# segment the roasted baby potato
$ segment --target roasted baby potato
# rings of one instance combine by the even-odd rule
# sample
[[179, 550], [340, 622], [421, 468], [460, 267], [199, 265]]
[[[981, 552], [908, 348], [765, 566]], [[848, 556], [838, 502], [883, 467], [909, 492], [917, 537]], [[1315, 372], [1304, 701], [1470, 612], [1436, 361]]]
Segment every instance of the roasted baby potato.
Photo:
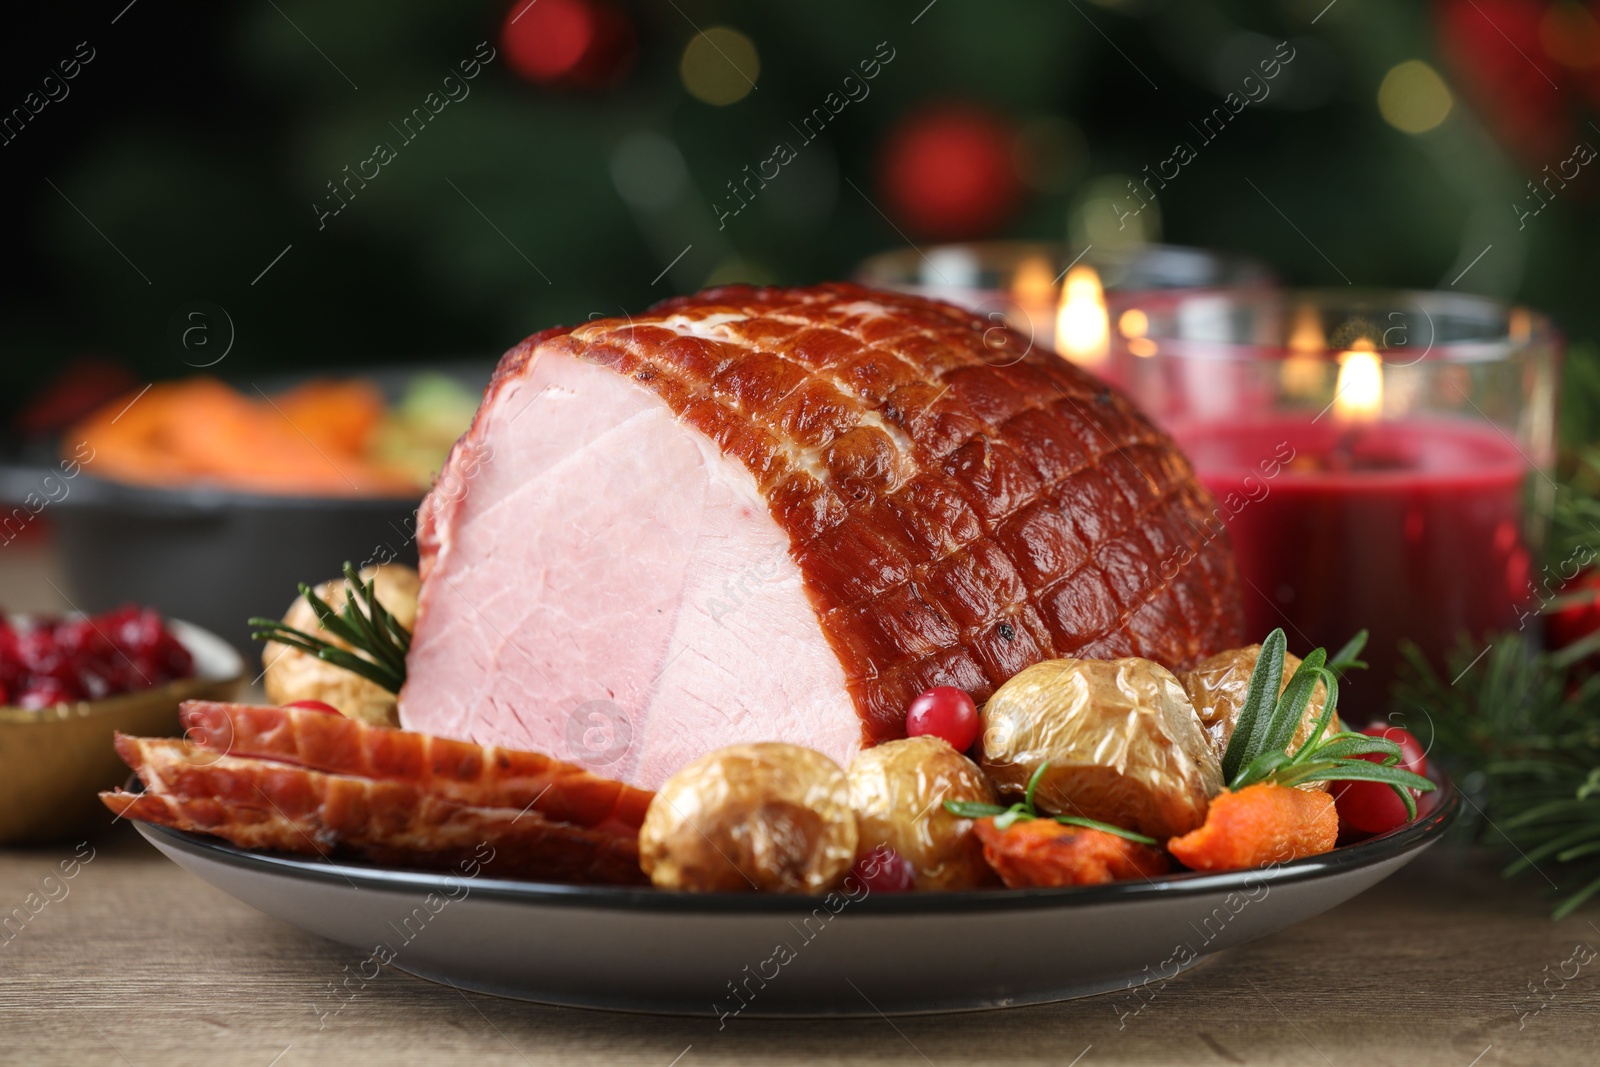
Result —
[[993, 884], [996, 878], [983, 858], [981, 842], [972, 834], [973, 820], [952, 814], [944, 808], [944, 800], [995, 803], [995, 792], [980, 768], [940, 738], [924, 736], [887, 742], [859, 753], [846, 773], [859, 828], [858, 859], [885, 845], [912, 865], [914, 890], [968, 889]]
[[[279, 705], [305, 700], [318, 700], [336, 707], [347, 717], [381, 726], [398, 726], [397, 696], [367, 679], [322, 660], [298, 648], [269, 641], [261, 655], [265, 669], [263, 683], [268, 700]], [[361, 569], [362, 580], [373, 580], [378, 602], [409, 630], [415, 624], [420, 586], [419, 576], [413, 568], [398, 564], [384, 564]], [[322, 628], [309, 602], [303, 596], [296, 599], [282, 618], [285, 624], [343, 647], [348, 645]], [[317, 586], [314, 592], [336, 611], [342, 610], [349, 594], [345, 579], [334, 579]]]
[[1203, 822], [1209, 801], [1222, 787], [1219, 759], [1177, 678], [1149, 659], [1127, 658], [1111, 661], [1061, 659], [1042, 662], [1026, 668], [999, 688], [983, 707], [982, 765], [1003, 796], [1021, 800], [1031, 777], [1043, 765], [1049, 764], [1036, 789], [1035, 804], [1041, 813], [1085, 816], [1162, 840], [1190, 831]]
[[[1210, 740], [1219, 762], [1231, 738], [1249, 687], [1250, 678], [1259, 657], [1261, 646], [1257, 645], [1222, 652], [1203, 661], [1192, 670], [1178, 673], [1177, 677], [1186, 692]], [[1314, 689], [1290, 748], [1291, 752], [1296, 751], [1308, 738], [1326, 703], [1327, 689], [1320, 681]], [[1292, 654], [1285, 654], [1282, 691], [1302, 661]], [[1325, 737], [1344, 729], [1336, 713], [1323, 731]], [[1304, 784], [1301, 788], [1328, 791], [1329, 782], [1321, 781]]]
[[671, 776], [652, 800], [639, 835], [641, 867], [658, 888], [695, 891], [821, 893], [836, 885], [850, 869], [857, 855], [858, 833], [846, 775], [831, 759], [815, 751], [780, 742], [733, 745], [707, 754]]

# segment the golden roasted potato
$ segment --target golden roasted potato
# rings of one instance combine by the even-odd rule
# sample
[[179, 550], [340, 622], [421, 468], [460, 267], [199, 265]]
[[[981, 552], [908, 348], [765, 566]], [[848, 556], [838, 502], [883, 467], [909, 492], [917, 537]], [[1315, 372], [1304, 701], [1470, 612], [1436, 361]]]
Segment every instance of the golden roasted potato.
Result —
[[1031, 777], [1043, 763], [1050, 765], [1036, 790], [1035, 803], [1042, 813], [1087, 816], [1163, 840], [1188, 832], [1203, 823], [1210, 799], [1222, 788], [1219, 760], [1179, 682], [1168, 670], [1147, 659], [1128, 658], [1111, 661], [1061, 659], [1031, 665], [1001, 686], [983, 707], [983, 765], [1003, 796], [1020, 800]]
[[[338, 708], [345, 716], [376, 725], [398, 726], [397, 696], [361, 676], [326, 662], [298, 648], [270, 642], [263, 648], [264, 686], [268, 700], [280, 705], [303, 700], [318, 700]], [[420, 585], [417, 571], [400, 564], [384, 564], [361, 569], [362, 580], [373, 580], [378, 602], [409, 630], [415, 623]], [[320, 637], [342, 647], [349, 647], [322, 628], [309, 602], [303, 596], [296, 599], [282, 618], [285, 624]], [[336, 611], [342, 610], [348, 597], [348, 583], [343, 578], [323, 582], [314, 592]]]
[[822, 893], [840, 882], [855, 860], [859, 833], [845, 774], [832, 760], [818, 752], [783, 742], [734, 745], [708, 753], [675, 774], [662, 787], [649, 806], [639, 837], [641, 867], [658, 888], [697, 891], [756, 891], [786, 893]]
[[[1177, 678], [1187, 693], [1220, 761], [1231, 738], [1248, 690], [1250, 678], [1259, 657], [1261, 646], [1257, 645], [1226, 651], [1208, 658], [1191, 670], [1178, 673]], [[1314, 689], [1289, 751], [1297, 751], [1307, 740], [1326, 703], [1327, 689], [1320, 681]], [[1280, 693], [1301, 663], [1298, 657], [1286, 653]], [[1324, 730], [1325, 737], [1345, 729], [1335, 713]], [[1301, 788], [1328, 791], [1329, 782], [1304, 783]]]
[[972, 832], [973, 821], [945, 811], [944, 800], [962, 800], [995, 803], [995, 792], [980, 768], [940, 738], [924, 736], [886, 742], [858, 754], [846, 772], [859, 829], [858, 859], [885, 845], [912, 865], [915, 890], [955, 890], [996, 884], [997, 878], [984, 859], [981, 843]]

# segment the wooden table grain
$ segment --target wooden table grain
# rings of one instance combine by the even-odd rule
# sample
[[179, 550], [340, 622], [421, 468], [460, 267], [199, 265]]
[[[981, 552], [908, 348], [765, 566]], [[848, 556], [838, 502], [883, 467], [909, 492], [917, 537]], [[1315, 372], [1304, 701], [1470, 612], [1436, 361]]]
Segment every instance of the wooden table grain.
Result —
[[[59, 874], [76, 849], [0, 850], [0, 916], [13, 915], [0, 940], [0, 1063], [245, 1065], [468, 1063], [492, 1065], [578, 1064], [695, 1067], [705, 1064], [1046, 1064], [1056, 1067], [1132, 1064], [1439, 1065], [1443, 1067], [1596, 1064], [1600, 1054], [1600, 958], [1566, 981], [1575, 946], [1600, 946], [1600, 908], [1552, 924], [1534, 886], [1499, 881], [1490, 857], [1442, 845], [1365, 895], [1302, 925], [1236, 949], [1170, 982], [1137, 1016], [1121, 1018], [1116, 995], [1013, 1010], [939, 1016], [784, 1021], [654, 1017], [546, 1007], [456, 991], [389, 967], [336, 1015], [323, 1015], [334, 1001], [330, 988], [361, 955], [267, 917], [189, 876], [120, 824], [75, 852], [83, 861], [69, 881]], [[1529, 990], [1549, 980], [1542, 1007]], [[951, 929], [951, 952], [962, 952], [959, 930]]]

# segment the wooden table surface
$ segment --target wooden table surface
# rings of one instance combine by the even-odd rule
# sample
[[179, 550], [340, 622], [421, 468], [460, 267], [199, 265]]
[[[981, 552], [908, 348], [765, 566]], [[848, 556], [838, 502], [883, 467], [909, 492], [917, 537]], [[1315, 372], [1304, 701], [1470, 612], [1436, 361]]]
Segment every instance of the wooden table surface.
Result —
[[[715, 1019], [638, 1016], [540, 1006], [456, 991], [389, 968], [338, 1015], [321, 1018], [333, 983], [358, 954], [257, 912], [186, 874], [122, 825], [90, 843], [94, 857], [17, 931], [0, 931], [0, 1063], [273, 1065], [437, 1063], [646, 1065], [851, 1063], [896, 1064], [1116, 1064], [1543, 1065], [1600, 1063], [1600, 962], [1565, 983], [1557, 976], [1577, 945], [1600, 946], [1597, 908], [1553, 924], [1532, 886], [1499, 881], [1490, 858], [1442, 845], [1367, 894], [1305, 924], [1233, 950], [1169, 983], [1141, 1013], [1121, 1026], [1112, 995], [1047, 1006], [957, 1015], [815, 1021], [734, 1020], [720, 1032]], [[75, 850], [0, 850], [0, 914], [22, 905]], [[1542, 1011], [1519, 1019], [1538, 1005], [1528, 987], [1551, 978]]]
[[[1533, 884], [1501, 882], [1492, 857], [1442, 845], [1369, 893], [1305, 924], [1228, 952], [1168, 983], [1140, 1014], [1121, 1024], [1114, 994], [1049, 1006], [944, 1016], [786, 1021], [736, 1019], [720, 1032], [715, 1019], [638, 1016], [540, 1006], [455, 991], [389, 967], [338, 1015], [323, 1018], [332, 985], [359, 955], [252, 910], [180, 870], [124, 825], [110, 827], [76, 855], [90, 858], [70, 881], [47, 880], [76, 849], [0, 850], [0, 1063], [244, 1065], [248, 1067], [464, 1062], [487, 1065], [577, 1064], [694, 1067], [704, 1064], [1045, 1064], [1062, 1067], [1114, 1064], [1257, 1064], [1478, 1067], [1600, 1063], [1600, 959], [1563, 984], [1575, 946], [1600, 946], [1600, 905], [1553, 924]], [[60, 610], [50, 554], [13, 544], [0, 553], [0, 600], [13, 610]], [[1549, 981], [1542, 1008], [1530, 988]]]

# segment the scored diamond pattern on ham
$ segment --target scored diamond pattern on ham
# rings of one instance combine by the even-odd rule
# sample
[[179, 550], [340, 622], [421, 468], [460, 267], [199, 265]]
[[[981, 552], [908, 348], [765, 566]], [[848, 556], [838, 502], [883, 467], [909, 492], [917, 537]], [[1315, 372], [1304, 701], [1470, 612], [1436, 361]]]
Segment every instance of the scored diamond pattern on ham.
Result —
[[725, 288], [667, 301], [645, 314], [538, 333], [504, 356], [477, 415], [418, 515], [423, 592], [400, 713], [408, 729], [545, 752], [649, 789], [704, 751], [737, 741], [784, 740], [817, 748], [843, 763], [863, 746], [902, 735], [906, 704], [930, 685], [957, 685], [981, 701], [1015, 672], [1044, 658], [1143, 656], [1177, 669], [1243, 640], [1236, 572], [1210, 498], [1172, 443], [1118, 391], [997, 324], [946, 304], [841, 283], [798, 289]]

